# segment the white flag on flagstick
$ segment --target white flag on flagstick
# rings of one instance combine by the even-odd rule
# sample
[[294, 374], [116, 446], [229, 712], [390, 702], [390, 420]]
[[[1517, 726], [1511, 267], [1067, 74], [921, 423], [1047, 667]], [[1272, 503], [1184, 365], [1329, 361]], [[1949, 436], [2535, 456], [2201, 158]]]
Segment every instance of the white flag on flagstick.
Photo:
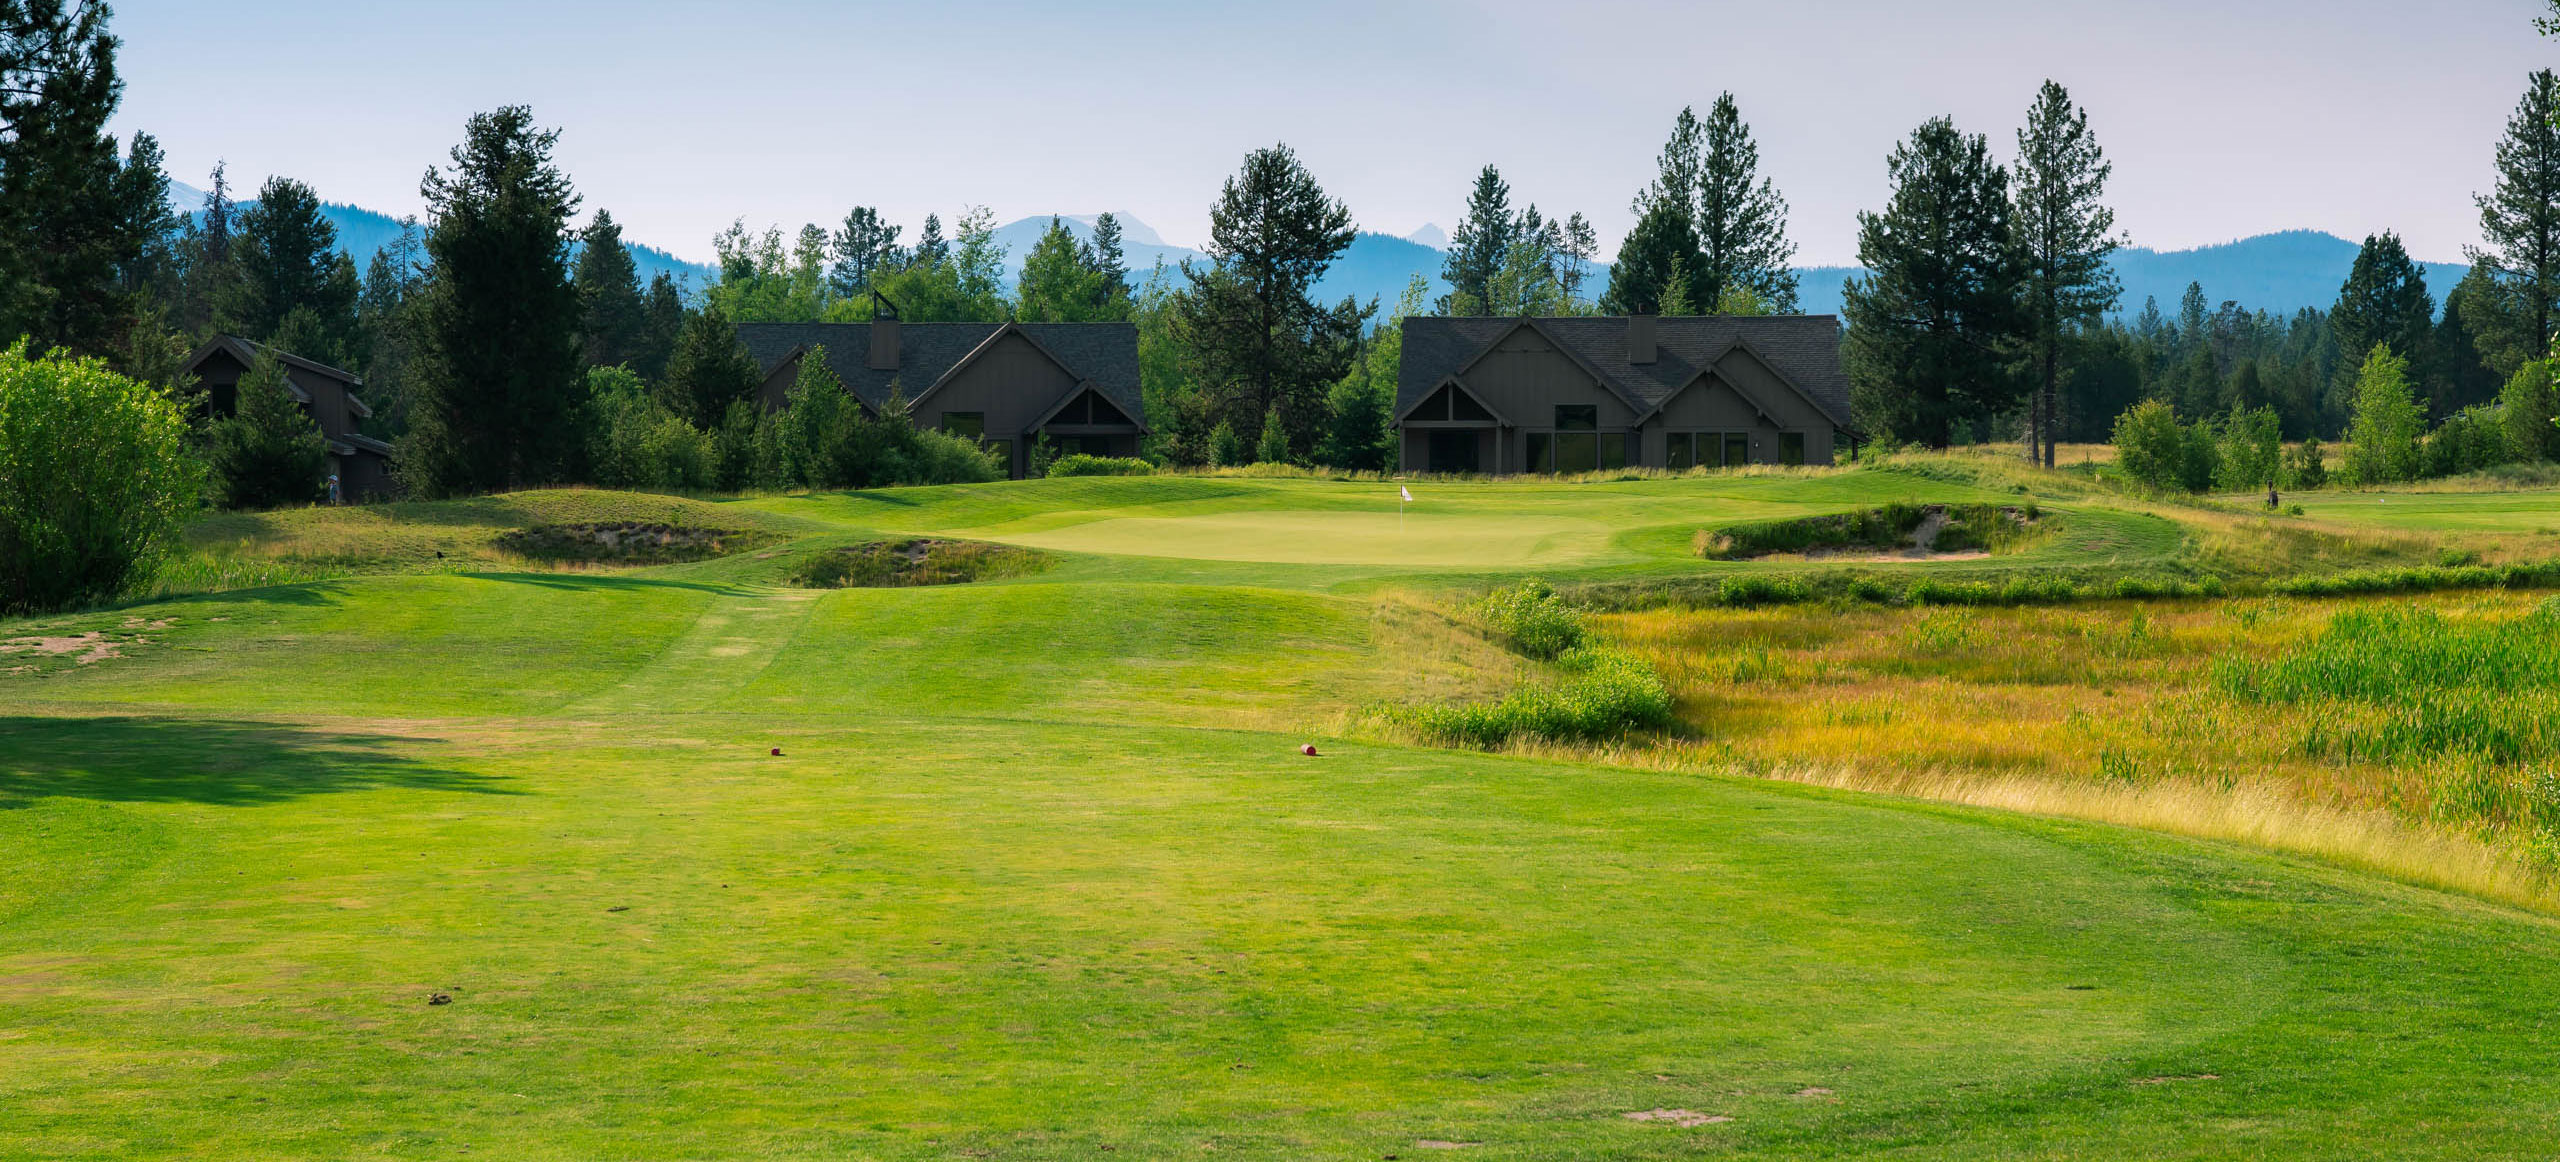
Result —
[[1402, 501], [1406, 503], [1412, 502], [1413, 498], [1408, 487], [1400, 485], [1399, 490]]

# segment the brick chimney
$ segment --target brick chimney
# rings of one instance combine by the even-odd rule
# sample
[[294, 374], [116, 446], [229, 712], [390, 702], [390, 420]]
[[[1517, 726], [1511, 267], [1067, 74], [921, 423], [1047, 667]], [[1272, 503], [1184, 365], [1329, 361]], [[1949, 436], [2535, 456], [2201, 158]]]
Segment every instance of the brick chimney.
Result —
[[1639, 365], [1648, 365], [1657, 361], [1656, 319], [1653, 315], [1637, 314], [1628, 316], [1626, 320], [1626, 343], [1629, 363]]

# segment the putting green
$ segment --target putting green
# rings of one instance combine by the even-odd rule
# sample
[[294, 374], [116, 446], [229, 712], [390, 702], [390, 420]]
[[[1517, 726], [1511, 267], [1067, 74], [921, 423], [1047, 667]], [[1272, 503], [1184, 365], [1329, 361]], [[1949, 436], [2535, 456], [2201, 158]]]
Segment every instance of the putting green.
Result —
[[1011, 533], [1000, 528], [969, 530], [971, 535], [1045, 549], [1101, 554], [1248, 562], [1464, 568], [1525, 568], [1595, 563], [1610, 552], [1611, 524], [1568, 517], [1415, 511], [1402, 515], [1372, 512], [1267, 510], [1191, 516], [1119, 517], [1035, 532]]

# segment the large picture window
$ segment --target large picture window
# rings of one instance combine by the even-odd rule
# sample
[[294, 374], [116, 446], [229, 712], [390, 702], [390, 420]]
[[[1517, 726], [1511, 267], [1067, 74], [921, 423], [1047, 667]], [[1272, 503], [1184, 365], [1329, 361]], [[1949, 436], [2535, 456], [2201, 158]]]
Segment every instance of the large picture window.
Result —
[[947, 412], [942, 415], [941, 429], [947, 434], [983, 442], [985, 435], [985, 417], [983, 412]]
[[1547, 470], [1560, 474], [1582, 473], [1598, 470], [1602, 464], [1596, 405], [1557, 405], [1554, 409], [1556, 431], [1552, 441], [1553, 466]]
[[1804, 432], [1784, 432], [1779, 436], [1779, 462], [1784, 465], [1801, 466], [1806, 462], [1806, 438]]
[[1750, 435], [1746, 432], [1674, 432], [1666, 433], [1666, 466], [1675, 470], [1697, 467], [1715, 468], [1739, 466], [1749, 462]]

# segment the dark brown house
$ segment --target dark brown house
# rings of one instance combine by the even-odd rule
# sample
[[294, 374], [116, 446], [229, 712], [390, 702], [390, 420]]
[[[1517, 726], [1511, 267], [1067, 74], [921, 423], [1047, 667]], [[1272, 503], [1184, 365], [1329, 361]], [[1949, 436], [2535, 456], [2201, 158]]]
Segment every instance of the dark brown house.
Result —
[[1832, 316], [1406, 318], [1396, 417], [1404, 471], [1557, 474], [1637, 465], [1681, 469], [1754, 463], [1829, 464], [1850, 432], [1849, 386], [1839, 359], [1839, 324]]
[[764, 371], [762, 398], [768, 409], [782, 409], [807, 351], [823, 347], [828, 365], [871, 415], [879, 415], [894, 395], [904, 399], [912, 422], [921, 427], [967, 436], [1006, 450], [1013, 478], [1025, 476], [1033, 441], [1045, 434], [1059, 454], [1135, 457], [1146, 429], [1139, 375], [1136, 328], [1130, 323], [902, 323], [892, 317], [865, 323], [739, 324], [739, 337]]
[[234, 336], [222, 335], [207, 342], [189, 355], [181, 370], [195, 378], [206, 396], [209, 415], [217, 418], [232, 415], [236, 408], [238, 384], [260, 352], [272, 353], [283, 367], [289, 390], [316, 422], [329, 447], [328, 471], [338, 477], [345, 499], [386, 498], [393, 494], [389, 445], [357, 431], [358, 423], [372, 414], [360, 397], [361, 379], [345, 371]]

